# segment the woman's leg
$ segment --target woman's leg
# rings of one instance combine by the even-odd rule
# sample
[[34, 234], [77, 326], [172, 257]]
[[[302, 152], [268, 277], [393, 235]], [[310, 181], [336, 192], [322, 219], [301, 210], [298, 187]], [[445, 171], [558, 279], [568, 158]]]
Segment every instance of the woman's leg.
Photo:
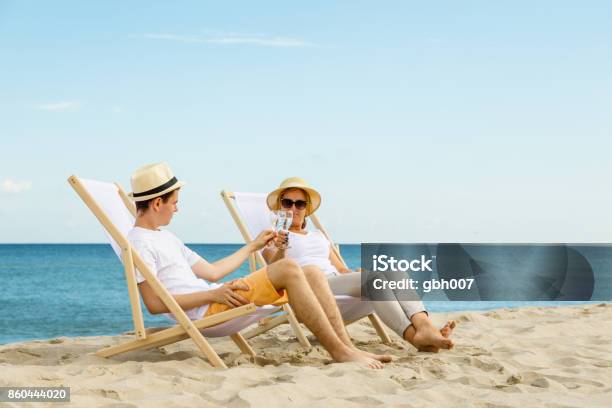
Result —
[[455, 344], [449, 338], [452, 331], [456, 325], [454, 321], [448, 321], [442, 329], [437, 329], [433, 324], [426, 312], [421, 312], [411, 316], [411, 321], [413, 324], [407, 327], [402, 337], [413, 345], [420, 351], [437, 352], [441, 349], [451, 349]]
[[[441, 330], [436, 329], [429, 318], [422, 301], [406, 301], [398, 299], [394, 291], [390, 290], [385, 297], [391, 300], [379, 301], [370, 301], [374, 309], [383, 322], [401, 337], [422, 351], [436, 351], [440, 348], [450, 348], [453, 344], [448, 338], [455, 322], [450, 322]], [[328, 280], [333, 293], [337, 295], [346, 295], [356, 297], [361, 297], [361, 273], [356, 272], [328, 277]]]
[[[401, 337], [406, 329], [411, 323], [408, 317], [410, 314], [406, 313], [399, 302], [393, 301], [370, 301], [377, 315], [382, 319], [384, 323]], [[332, 291], [336, 295], [345, 295], [355, 297], [361, 297], [361, 273], [356, 272], [332, 276], [328, 277], [329, 285]], [[410, 310], [417, 310], [418, 308], [414, 306], [410, 306]]]

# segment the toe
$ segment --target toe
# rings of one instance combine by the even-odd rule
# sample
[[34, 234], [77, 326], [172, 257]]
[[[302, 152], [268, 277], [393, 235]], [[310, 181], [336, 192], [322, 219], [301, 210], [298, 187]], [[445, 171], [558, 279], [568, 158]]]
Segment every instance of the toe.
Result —
[[442, 343], [442, 347], [446, 349], [451, 349], [454, 345], [453, 341], [449, 339], [445, 339]]

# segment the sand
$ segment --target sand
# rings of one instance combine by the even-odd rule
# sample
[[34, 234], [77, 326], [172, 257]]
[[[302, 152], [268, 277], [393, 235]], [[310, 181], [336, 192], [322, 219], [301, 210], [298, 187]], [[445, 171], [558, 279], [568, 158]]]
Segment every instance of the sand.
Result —
[[[0, 386], [71, 386], [71, 404], [54, 403], [47, 406], [96, 407], [284, 407], [288, 406], [333, 407], [389, 406], [410, 407], [612, 407], [612, 304], [551, 308], [535, 307], [477, 312], [432, 314], [433, 321], [440, 325], [449, 318], [459, 322], [453, 337], [458, 345], [453, 350], [437, 353], [420, 353], [394, 336], [394, 344], [383, 345], [366, 319], [349, 327], [349, 332], [358, 346], [372, 352], [391, 353], [396, 359], [381, 370], [366, 369], [356, 364], [331, 363], [328, 355], [312, 338], [314, 346], [311, 350], [303, 350], [291, 335], [287, 324], [249, 341], [260, 356], [255, 361], [239, 353], [235, 345], [227, 338], [210, 340], [230, 369], [216, 370], [200, 357], [190, 340], [159, 349], [131, 353], [106, 359], [92, 355], [93, 351], [128, 338], [128, 335], [50, 339], [0, 346]], [[46, 406], [40, 403], [0, 404], [7, 407]]]

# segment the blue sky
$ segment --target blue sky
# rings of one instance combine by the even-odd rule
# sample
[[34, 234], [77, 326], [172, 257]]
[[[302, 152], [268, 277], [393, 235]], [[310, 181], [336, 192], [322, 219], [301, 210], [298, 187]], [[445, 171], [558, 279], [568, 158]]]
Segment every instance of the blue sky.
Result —
[[118, 182], [129, 188], [129, 174], [143, 164], [167, 160], [177, 175], [190, 183], [181, 194], [180, 211], [170, 228], [187, 242], [240, 242], [240, 237], [218, 195], [220, 190], [269, 191], [287, 176], [300, 175], [324, 195], [320, 215], [337, 241], [457, 242], [608, 242], [612, 236], [612, 118], [612, 5], [608, 2], [497, 2], [317, 1], [299, 4], [279, 1], [257, 2], [84, 2], [0, 1], [0, 153], [0, 242], [104, 242], [101, 229], [65, 181], [69, 175]]

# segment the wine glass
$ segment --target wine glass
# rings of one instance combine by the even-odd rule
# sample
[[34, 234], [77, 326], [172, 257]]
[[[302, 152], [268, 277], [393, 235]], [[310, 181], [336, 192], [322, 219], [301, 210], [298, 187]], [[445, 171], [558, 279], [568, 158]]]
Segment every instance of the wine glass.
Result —
[[[276, 212], [277, 211], [270, 211], [269, 215], [269, 219], [272, 230], [277, 231], [277, 228], [278, 216]], [[274, 244], [273, 245], [273, 240], [270, 240], [268, 243], [268, 247], [272, 247]]]
[[[293, 216], [292, 211], [280, 210], [276, 212], [277, 218], [275, 229], [277, 231], [284, 231], [288, 232], [288, 231], [292, 224]], [[285, 250], [291, 247], [287, 243], [284, 247]]]

